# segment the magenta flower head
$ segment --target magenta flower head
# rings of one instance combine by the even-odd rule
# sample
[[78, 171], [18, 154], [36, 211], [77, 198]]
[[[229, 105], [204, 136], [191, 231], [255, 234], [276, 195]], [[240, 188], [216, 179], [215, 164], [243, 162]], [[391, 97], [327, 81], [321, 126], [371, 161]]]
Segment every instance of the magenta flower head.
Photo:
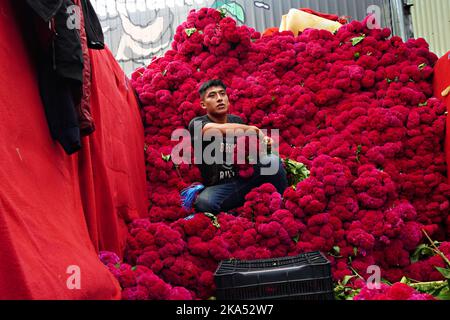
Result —
[[112, 252], [101, 251], [99, 254], [99, 257], [102, 262], [102, 263], [106, 265], [111, 264], [115, 265], [120, 263], [121, 261], [121, 260], [118, 256], [118, 255]]

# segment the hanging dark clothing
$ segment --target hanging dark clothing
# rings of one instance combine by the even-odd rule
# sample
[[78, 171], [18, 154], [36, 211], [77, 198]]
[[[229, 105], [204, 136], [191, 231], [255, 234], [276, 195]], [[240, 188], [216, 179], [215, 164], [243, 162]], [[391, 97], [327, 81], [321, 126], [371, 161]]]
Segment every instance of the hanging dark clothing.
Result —
[[39, 77], [39, 87], [47, 120], [52, 138], [59, 142], [67, 154], [71, 155], [81, 149], [81, 137], [78, 116], [76, 110], [74, 96], [77, 95], [73, 92], [79, 90], [80, 86], [79, 82], [62, 77], [53, 70], [51, 60], [48, 56], [41, 58], [38, 71]]
[[26, 1], [31, 8], [46, 22], [48, 22], [54, 17], [61, 7], [63, 0], [26, 0]]
[[91, 0], [81, 0], [81, 1], [85, 23], [85, 26], [88, 44], [88, 48], [99, 50], [104, 49], [104, 37], [103, 30], [97, 15], [90, 1]]
[[[45, 23], [50, 23], [53, 27], [49, 41], [41, 41], [40, 46], [39, 71], [39, 87], [49, 127], [52, 137], [60, 143], [69, 155], [81, 149], [81, 137], [91, 134], [95, 129], [94, 121], [91, 115], [90, 106], [91, 69], [88, 48], [91, 42], [99, 49], [104, 47], [103, 42], [103, 33], [98, 19], [92, 6], [88, 0], [27, 0], [28, 4]], [[73, 9], [76, 4], [80, 8], [78, 12]], [[69, 27], [69, 23], [73, 23], [73, 28]], [[75, 16], [79, 12], [81, 16]], [[94, 26], [90, 26], [93, 20]], [[41, 21], [41, 28], [36, 28], [43, 30]]]
[[[44, 107], [45, 113], [52, 138], [59, 142], [67, 154], [71, 155], [81, 149], [81, 137], [77, 107], [81, 101], [83, 76], [83, 56], [79, 30], [66, 27], [71, 18], [69, 7], [75, 4], [70, 0], [63, 0], [57, 12], [49, 20], [53, 30], [46, 29], [47, 20], [42, 21], [36, 20], [38, 39], [46, 39], [39, 43], [38, 73], [40, 94]], [[36, 8], [45, 8], [44, 4], [49, 1], [32, 1], [43, 4], [31, 6], [41, 19], [48, 11], [36, 11]]]
[[72, 20], [74, 17], [70, 15], [70, 11], [69, 7], [75, 5], [72, 0], [63, 0], [63, 3], [60, 9], [55, 16], [55, 35], [53, 39], [55, 65], [56, 71], [62, 77], [78, 81], [82, 84], [83, 78], [83, 55], [80, 35], [80, 31], [75, 28], [68, 28], [68, 22]]

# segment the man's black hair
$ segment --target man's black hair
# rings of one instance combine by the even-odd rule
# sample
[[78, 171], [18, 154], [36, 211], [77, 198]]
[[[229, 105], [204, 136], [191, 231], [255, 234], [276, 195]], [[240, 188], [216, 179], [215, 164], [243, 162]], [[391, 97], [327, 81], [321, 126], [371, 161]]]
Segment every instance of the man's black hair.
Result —
[[203, 98], [207, 90], [212, 87], [221, 87], [225, 89], [227, 88], [225, 84], [220, 80], [218, 79], [213, 79], [215, 80], [210, 80], [202, 84], [199, 90], [198, 91], [200, 95], [201, 98]]

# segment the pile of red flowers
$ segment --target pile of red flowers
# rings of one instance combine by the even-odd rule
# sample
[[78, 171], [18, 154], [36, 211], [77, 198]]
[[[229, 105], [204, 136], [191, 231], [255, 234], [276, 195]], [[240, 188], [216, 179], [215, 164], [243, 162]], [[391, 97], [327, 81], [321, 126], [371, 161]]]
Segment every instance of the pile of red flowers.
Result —
[[[431, 95], [433, 67], [437, 59], [423, 39], [403, 41], [386, 29], [369, 29], [366, 22], [354, 21], [341, 27], [336, 33], [309, 29], [296, 37], [288, 31], [263, 37], [248, 26], [237, 26], [236, 22], [211, 8], [190, 12], [186, 22], [178, 27], [172, 47], [163, 57], [154, 59], [148, 67], [139, 69], [132, 75], [132, 82], [144, 107], [142, 113], [145, 125], [149, 206], [149, 218], [131, 223], [126, 260], [132, 265], [145, 266], [166, 282], [195, 292], [194, 298], [208, 298], [214, 294], [213, 273], [219, 261], [227, 258], [248, 259], [276, 257], [317, 250], [329, 253], [336, 281], [352, 273], [352, 268], [364, 276], [369, 265], [380, 265], [384, 278], [392, 282], [399, 281], [406, 271], [415, 272], [409, 256], [423, 240], [422, 229], [436, 240], [445, 240], [450, 233], [450, 187], [446, 180], [446, 168], [443, 147], [446, 107]], [[179, 191], [192, 183], [201, 180], [196, 166], [185, 164], [175, 166], [168, 156], [176, 142], [170, 140], [173, 130], [187, 126], [192, 118], [204, 114], [197, 92], [200, 82], [219, 77], [229, 86], [227, 90], [232, 106], [231, 112], [242, 117], [249, 124], [263, 128], [280, 130], [280, 156], [306, 164], [311, 176], [280, 196], [271, 185], [264, 185], [248, 194], [246, 204], [237, 210], [238, 215], [221, 214], [215, 219], [198, 212], [192, 219], [181, 207]], [[417, 281], [422, 276], [416, 271]]]
[[183, 287], [173, 287], [169, 284], [165, 282], [148, 268], [144, 266], [140, 265], [133, 267], [126, 263], [122, 263], [117, 255], [111, 252], [100, 252], [99, 257], [103, 264], [104, 263], [119, 282], [122, 288], [122, 299], [127, 300], [192, 300], [194, 294]]
[[440, 254], [432, 250], [430, 255], [425, 255], [425, 257], [419, 261], [408, 266], [405, 270], [405, 274], [408, 278], [413, 279], [419, 279], [426, 282], [438, 281], [442, 279], [442, 274], [436, 268], [448, 269], [449, 265], [444, 260], [442, 254], [450, 261], [450, 242], [442, 242], [439, 247]]
[[354, 297], [354, 300], [435, 300], [433, 296], [429, 294], [420, 293], [411, 287], [405, 284], [401, 283], [396, 283], [391, 286], [384, 284], [380, 284], [379, 289], [363, 287], [358, 295]]

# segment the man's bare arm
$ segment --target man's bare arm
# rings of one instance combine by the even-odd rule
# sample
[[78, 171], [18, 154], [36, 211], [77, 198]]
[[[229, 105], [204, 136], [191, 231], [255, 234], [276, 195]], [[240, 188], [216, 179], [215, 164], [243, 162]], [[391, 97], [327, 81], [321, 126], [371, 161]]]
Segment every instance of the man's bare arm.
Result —
[[254, 130], [255, 134], [260, 134], [260, 129], [255, 126], [249, 126], [244, 124], [230, 123], [221, 124], [213, 123], [207, 123], [203, 128], [202, 132], [203, 134], [212, 129], [217, 130], [219, 130], [222, 134], [226, 134], [227, 132], [234, 131], [234, 132], [239, 131], [243, 131], [243, 133], [247, 132], [247, 134]]
[[236, 136], [243, 135], [249, 135], [253, 134], [258, 135], [260, 139], [262, 139], [265, 144], [271, 146], [273, 142], [272, 138], [266, 136], [258, 127], [254, 126], [250, 126], [243, 124], [229, 123], [223, 124], [211, 123], [207, 123], [203, 128], [202, 133], [205, 134], [209, 130], [217, 130], [221, 132], [221, 134], [226, 134], [232, 131]]

